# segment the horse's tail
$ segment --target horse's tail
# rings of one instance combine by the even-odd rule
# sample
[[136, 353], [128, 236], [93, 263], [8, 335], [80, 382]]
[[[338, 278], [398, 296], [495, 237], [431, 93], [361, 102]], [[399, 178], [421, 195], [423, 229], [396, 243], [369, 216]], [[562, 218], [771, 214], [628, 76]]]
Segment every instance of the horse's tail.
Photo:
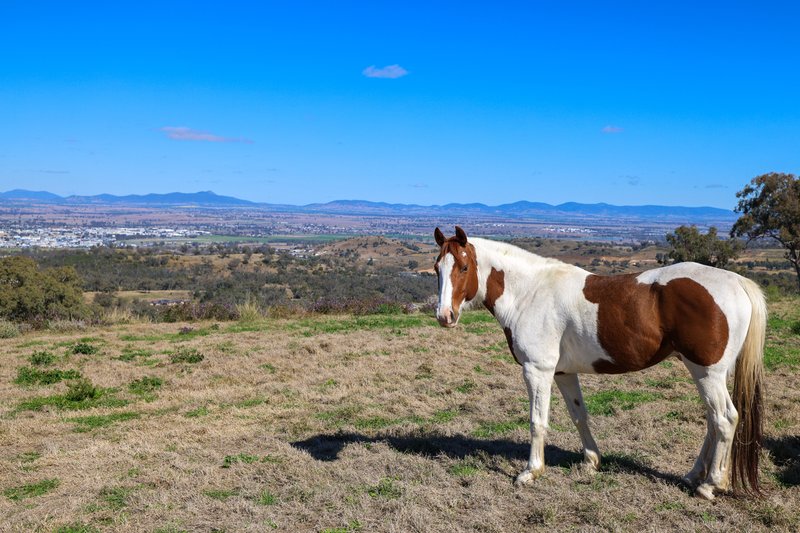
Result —
[[733, 400], [739, 415], [739, 422], [736, 428], [732, 450], [732, 480], [734, 491], [741, 489], [750, 494], [761, 495], [758, 476], [758, 465], [763, 433], [763, 356], [766, 329], [767, 309], [763, 293], [757, 283], [740, 276], [739, 281], [750, 301], [752, 310], [747, 334], [735, 365]]

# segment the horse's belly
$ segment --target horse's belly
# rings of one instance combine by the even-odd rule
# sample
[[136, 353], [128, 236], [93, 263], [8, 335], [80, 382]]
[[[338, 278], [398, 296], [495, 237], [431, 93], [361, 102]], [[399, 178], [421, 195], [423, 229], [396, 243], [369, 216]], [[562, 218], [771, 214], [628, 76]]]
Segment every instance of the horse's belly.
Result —
[[608, 359], [608, 355], [598, 341], [594, 338], [572, 334], [567, 334], [562, 338], [560, 358], [556, 366], [556, 373], [598, 373], [593, 366], [594, 362], [601, 359]]
[[555, 372], [573, 373], [615, 374], [642, 370], [658, 363], [674, 352], [670, 344], [665, 342], [663, 338], [637, 339], [635, 335], [630, 336], [632, 342], [610, 352], [601, 343], [596, 337], [567, 333], [562, 340], [560, 358]]

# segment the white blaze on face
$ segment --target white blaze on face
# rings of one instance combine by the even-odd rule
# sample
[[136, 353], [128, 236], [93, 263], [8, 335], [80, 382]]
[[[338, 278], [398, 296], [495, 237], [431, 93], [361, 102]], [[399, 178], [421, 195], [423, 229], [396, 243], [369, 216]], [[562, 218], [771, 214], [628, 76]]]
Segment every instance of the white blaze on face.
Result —
[[437, 310], [437, 318], [440, 320], [447, 319], [450, 314], [452, 306], [453, 288], [451, 279], [451, 275], [455, 262], [453, 255], [448, 253], [439, 261], [439, 298]]

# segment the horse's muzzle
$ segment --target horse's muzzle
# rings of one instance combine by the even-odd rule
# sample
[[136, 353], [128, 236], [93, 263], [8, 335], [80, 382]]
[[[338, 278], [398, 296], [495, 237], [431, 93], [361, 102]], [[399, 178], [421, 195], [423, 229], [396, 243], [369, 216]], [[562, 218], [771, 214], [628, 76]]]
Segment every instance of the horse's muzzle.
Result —
[[458, 316], [454, 313], [452, 309], [448, 308], [439, 313], [437, 311], [437, 319], [439, 323], [442, 327], [446, 327], [451, 328], [456, 326], [458, 322]]

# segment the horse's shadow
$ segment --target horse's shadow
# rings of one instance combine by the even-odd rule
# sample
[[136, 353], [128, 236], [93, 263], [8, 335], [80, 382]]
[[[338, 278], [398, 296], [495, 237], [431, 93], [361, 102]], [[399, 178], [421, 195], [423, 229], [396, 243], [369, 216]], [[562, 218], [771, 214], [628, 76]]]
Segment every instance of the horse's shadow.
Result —
[[796, 435], [787, 435], [777, 438], [767, 437], [764, 442], [764, 447], [769, 451], [774, 464], [778, 467], [777, 478], [784, 486], [796, 486], [800, 485], [800, 436]]
[[[484, 453], [491, 457], [502, 457], [509, 460], [526, 460], [530, 449], [528, 444], [504, 439], [484, 440], [461, 435], [444, 436], [435, 434], [411, 435], [385, 435], [371, 436], [350, 432], [340, 432], [333, 434], [320, 434], [301, 441], [291, 442], [292, 446], [308, 453], [316, 460], [325, 462], [336, 461], [344, 448], [351, 444], [364, 444], [385, 443], [400, 453], [417, 455], [430, 458], [444, 455], [449, 458], [461, 460], [478, 453]], [[603, 457], [601, 471], [622, 472], [645, 476], [652, 480], [662, 480], [668, 484], [683, 487], [681, 477], [651, 468], [635, 458], [613, 453]], [[545, 445], [545, 462], [548, 467], [556, 467], [569, 468], [582, 462], [583, 458], [582, 454], [552, 445]]]

